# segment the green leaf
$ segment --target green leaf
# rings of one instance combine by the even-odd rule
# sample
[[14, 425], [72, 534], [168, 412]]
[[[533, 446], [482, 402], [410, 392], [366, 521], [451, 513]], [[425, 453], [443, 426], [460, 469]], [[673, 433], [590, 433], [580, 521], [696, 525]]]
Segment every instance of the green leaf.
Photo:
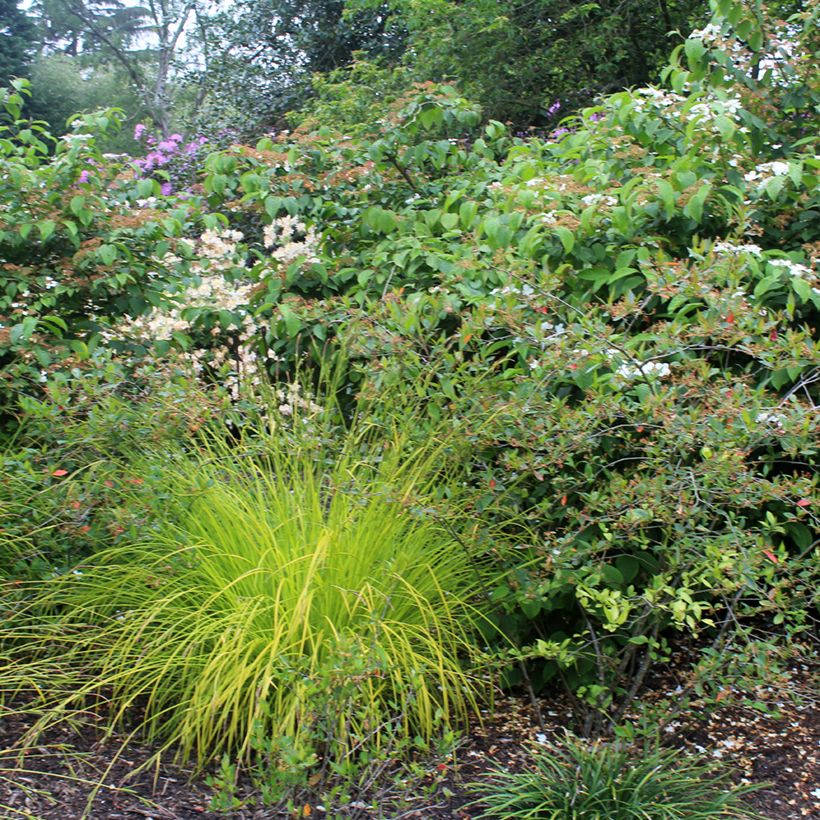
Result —
[[702, 40], [697, 38], [691, 38], [686, 40], [684, 47], [686, 56], [689, 63], [690, 67], [695, 68], [700, 64], [702, 58], [707, 50]]
[[113, 264], [116, 260], [118, 255], [117, 249], [115, 246], [108, 244], [102, 244], [97, 250], [97, 255], [98, 257], [104, 265], [109, 266]]
[[478, 203], [471, 201], [463, 202], [459, 209], [459, 218], [462, 229], [467, 230], [474, 227], [478, 211]]
[[443, 118], [442, 110], [437, 107], [429, 107], [422, 110], [419, 114], [419, 120], [422, 126], [425, 130], [429, 130], [440, 123]]
[[767, 180], [764, 186], [764, 190], [770, 199], [774, 200], [778, 197], [782, 190], [788, 177], [784, 175], [778, 175]]
[[38, 223], [38, 227], [41, 239], [44, 242], [48, 240], [53, 234], [56, 228], [56, 223], [52, 220], [43, 220]]
[[575, 236], [568, 228], [561, 226], [554, 228], [554, 231], [559, 238], [566, 254], [571, 253], [575, 243]]
[[278, 215], [282, 207], [282, 198], [275, 196], [267, 196], [264, 202], [265, 211], [272, 218], [276, 218]]
[[611, 565], [603, 565], [600, 569], [602, 578], [609, 584], [615, 586], [622, 586], [624, 583], [624, 579], [619, 569]]
[[779, 287], [781, 283], [781, 273], [775, 273], [764, 277], [755, 287], [753, 292], [755, 297], [760, 297], [768, 291], [776, 287]]
[[76, 245], [79, 243], [79, 229], [75, 222], [71, 220], [63, 220], [62, 223], [66, 230], [72, 242]]
[[224, 174], [214, 174], [206, 180], [206, 190], [218, 194], [223, 194], [228, 185], [229, 177]]
[[675, 211], [675, 190], [664, 178], [658, 181], [658, 193], [663, 203], [663, 208], [667, 219], [671, 219]]
[[808, 282], [798, 276], [794, 276], [791, 283], [794, 291], [801, 299], [803, 303], [805, 303], [811, 300], [811, 288]]
[[137, 182], [136, 189], [136, 197], [139, 199], [146, 199], [153, 195], [155, 191], [155, 184], [153, 180], [149, 179], [142, 179]]
[[363, 213], [362, 218], [364, 224], [378, 233], [387, 234], [395, 230], [398, 224], [396, 216], [394, 213], [378, 206], [374, 206], [369, 208]]
[[458, 224], [459, 220], [459, 216], [454, 213], [446, 213], [441, 216], [441, 223], [443, 227], [447, 230], [453, 230]]
[[284, 304], [280, 306], [280, 312], [284, 321], [287, 335], [292, 338], [297, 335], [302, 326], [302, 322], [289, 305]]
[[87, 346], [83, 341], [74, 339], [69, 341], [69, 346], [72, 351], [79, 359], [84, 361], [89, 358], [89, 351]]
[[707, 182], [701, 186], [688, 202], [684, 208], [684, 214], [694, 220], [695, 222], [700, 223], [702, 219], [704, 204], [711, 190], [711, 183]]
[[64, 319], [59, 316], [53, 314], [49, 314], [40, 318], [40, 322], [50, 325], [58, 331], [67, 332], [68, 326]]
[[629, 584], [637, 575], [640, 567], [639, 561], [632, 556], [622, 555], [616, 559], [615, 564], [621, 574], [625, 584]]
[[70, 209], [73, 214], [79, 218], [80, 214], [85, 211], [85, 196], [81, 195], [75, 195], [70, 202]]
[[16, 345], [21, 343], [27, 341], [36, 328], [37, 324], [37, 318], [33, 316], [26, 316], [21, 323], [12, 326], [9, 333], [9, 339], [12, 345]]
[[731, 138], [735, 132], [736, 128], [733, 122], [729, 118], [724, 115], [720, 115], [714, 119], [722, 138], [727, 140]]

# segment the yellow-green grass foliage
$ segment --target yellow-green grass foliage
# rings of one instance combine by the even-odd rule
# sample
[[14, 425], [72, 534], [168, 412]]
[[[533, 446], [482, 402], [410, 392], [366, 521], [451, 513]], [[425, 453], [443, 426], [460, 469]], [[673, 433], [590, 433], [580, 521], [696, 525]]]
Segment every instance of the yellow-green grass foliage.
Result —
[[2, 687], [39, 688], [47, 723], [101, 700], [110, 725], [137, 723], [151, 741], [201, 765], [226, 752], [238, 761], [248, 757], [258, 734], [287, 741], [305, 756], [340, 760], [399, 738], [430, 740], [439, 730], [461, 724], [488, 693], [487, 675], [477, 672], [476, 630], [483, 618], [478, 607], [481, 572], [463, 541], [430, 510], [447, 482], [443, 445], [434, 443], [410, 454], [400, 438], [376, 441], [354, 432], [337, 455], [299, 443], [301, 436], [268, 435], [252, 444], [226, 446], [212, 438], [193, 453], [163, 455], [167, 496], [164, 520], [148, 522], [141, 541], [107, 550], [60, 578], [32, 585], [6, 631], [12, 662], [0, 676]]

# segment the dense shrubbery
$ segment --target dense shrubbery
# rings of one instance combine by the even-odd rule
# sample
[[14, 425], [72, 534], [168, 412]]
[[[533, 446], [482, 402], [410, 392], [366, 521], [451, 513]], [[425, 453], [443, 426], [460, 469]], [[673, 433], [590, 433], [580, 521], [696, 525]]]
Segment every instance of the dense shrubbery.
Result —
[[197, 212], [188, 202], [158, 201], [159, 184], [151, 180], [136, 180], [132, 166], [101, 154], [94, 137], [118, 125], [118, 113], [113, 111], [76, 118], [72, 132], [56, 141], [39, 123], [19, 119], [25, 86], [21, 81], [4, 99], [8, 121], [1, 126], [3, 229], [0, 234], [3, 280], [0, 296], [0, 359], [3, 369], [2, 411], [7, 418], [16, 411], [10, 397], [27, 390], [27, 384], [47, 381], [50, 370], [67, 365], [84, 368], [115, 320], [125, 315], [139, 316], [151, 305], [164, 301], [192, 256], [192, 245], [185, 241]]
[[[155, 432], [194, 448], [188, 429], [206, 420], [178, 407], [188, 383], [210, 390], [214, 408], [233, 403], [232, 423], [260, 413], [256, 391], [270, 379], [310, 379], [338, 357], [337, 398], [343, 411], [358, 405], [383, 432], [402, 419], [409, 447], [452, 427], [451, 461], [464, 471], [455, 531], [469, 522], [469, 552], [496, 572], [477, 597], [495, 625], [486, 629], [506, 679], [539, 688], [558, 680], [572, 693], [585, 731], [631, 733], [625, 721], [652, 669], [683, 642], [699, 649], [688, 692], [743, 687], [811, 639], [817, 616], [818, 275], [817, 111], [815, 6], [784, 24], [723, 0], [712, 23], [676, 50], [662, 86], [618, 93], [568, 119], [549, 139], [521, 140], [496, 121], [482, 126], [479, 109], [450, 87], [422, 85], [402, 94], [383, 76], [387, 106], [379, 111], [379, 133], [317, 125], [316, 117], [337, 110], [352, 123], [370, 104], [366, 94], [344, 107], [331, 87], [295, 131], [210, 155], [197, 196], [163, 197], [158, 184], [97, 153], [92, 136], [70, 135], [52, 152], [35, 124], [8, 124], [1, 144], [9, 168], [0, 180], [6, 223], [0, 236], [8, 279], [0, 307], [0, 346], [5, 384], [26, 394], [4, 404], [21, 426], [9, 481], [48, 482], [92, 462], [91, 451], [76, 450], [72, 465], [47, 461], [55, 434], [44, 425], [72, 407], [77, 431], [120, 412], [137, 431], [140, 404], [77, 403], [86, 373], [101, 369], [138, 390], [165, 374], [176, 380], [164, 406], [178, 422]], [[40, 556], [36, 566], [21, 559], [20, 573], [64, 572], [77, 546], [43, 540], [39, 526], [13, 530], [15, 554]], [[81, 507], [94, 534], [111, 525], [109, 505], [96, 500]], [[279, 413], [292, 418], [299, 398], [279, 385]], [[115, 446], [120, 472], [133, 454], [128, 437]], [[85, 499], [95, 471], [71, 483]], [[100, 433], [109, 451], [120, 434], [114, 424]], [[161, 520], [161, 506], [147, 504], [146, 520]], [[118, 515], [133, 516], [135, 500], [125, 500]], [[6, 100], [13, 119], [19, 111], [19, 94]]]
[[[813, 398], [818, 355], [816, 325], [820, 294], [815, 270], [817, 220], [816, 159], [808, 135], [814, 115], [809, 41], [789, 52], [778, 38], [783, 26], [762, 29], [736, 5], [725, 23], [689, 40], [668, 72], [669, 90], [651, 88], [618, 94], [564, 123], [565, 137], [547, 142], [513, 140], [497, 122], [476, 133], [478, 114], [450, 89], [423, 88], [395, 105], [383, 137], [356, 143], [324, 130], [213, 156], [206, 185], [212, 207], [227, 208], [249, 233], [275, 238], [278, 249], [254, 268], [265, 288], [260, 311], [272, 310], [264, 345], [286, 359], [335, 334], [345, 346], [366, 389], [393, 390], [412, 382], [425, 396], [430, 414], [493, 412], [493, 429], [478, 436], [474, 474], [479, 508], [501, 503], [527, 515], [538, 571], [520, 568], [520, 552], [513, 553], [508, 581], [491, 591], [506, 628], [539, 664], [535, 681], [557, 675], [615, 725], [639, 689], [652, 660], [669, 656], [669, 628], [698, 637], [704, 629], [714, 634], [704, 661], [713, 668], [729, 644], [738, 659], [746, 626], [727, 635], [721, 624], [764, 612], [802, 632], [811, 611], [817, 424]], [[731, 38], [729, 21], [741, 31], [746, 44]], [[756, 651], [773, 651], [773, 644], [751, 642]]]

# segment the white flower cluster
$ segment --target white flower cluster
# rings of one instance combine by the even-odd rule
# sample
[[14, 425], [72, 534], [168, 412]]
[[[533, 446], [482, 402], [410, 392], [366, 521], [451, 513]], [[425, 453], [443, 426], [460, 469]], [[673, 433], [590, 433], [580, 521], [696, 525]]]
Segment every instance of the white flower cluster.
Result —
[[586, 205], [590, 206], [599, 205], [603, 205], [607, 207], [614, 207], [618, 202], [617, 198], [613, 196], [597, 193], [593, 193], [582, 197], [581, 202]]
[[657, 378], [663, 378], [669, 376], [671, 373], [670, 365], [664, 362], [658, 362], [648, 361], [639, 365], [627, 364], [623, 364], [618, 367], [615, 372], [617, 375], [625, 379], [646, 378], [652, 377]]
[[[192, 285], [176, 297], [178, 303], [171, 307], [155, 308], [148, 314], [134, 318], [127, 317], [124, 323], [120, 325], [120, 330], [129, 337], [147, 341], [156, 340], [169, 340], [175, 332], [187, 332], [191, 329], [189, 322], [182, 317], [183, 309], [191, 307], [201, 307], [217, 310], [236, 310], [248, 304], [254, 286], [252, 283], [240, 284], [230, 282], [220, 273], [200, 277], [200, 281]], [[246, 315], [245, 320], [252, 318]]]
[[774, 412], [764, 412], [759, 413], [755, 419], [757, 423], [766, 425], [778, 430], [782, 430], [784, 427], [784, 415]]
[[237, 250], [237, 243], [243, 239], [242, 231], [226, 230], [219, 231], [208, 229], [200, 236], [198, 247], [199, 253], [208, 263], [209, 269], [231, 267], [236, 264]]
[[721, 37], [722, 37], [722, 32], [721, 27], [711, 22], [701, 29], [695, 29], [690, 35], [690, 39], [700, 39], [707, 43], [712, 42]]
[[[532, 336], [532, 340], [540, 345], [541, 350], [546, 350], [559, 341], [564, 337], [567, 331], [565, 325], [561, 323], [556, 324], [549, 321], [542, 321], [537, 326], [531, 325], [526, 328]], [[540, 369], [546, 365], [546, 360], [541, 360], [533, 358], [527, 361], [530, 370]]]
[[93, 134], [84, 132], [80, 133], [75, 132], [63, 135], [59, 138], [70, 145], [77, 143], [83, 144], [95, 139]]
[[806, 52], [800, 53], [798, 46], [800, 32], [799, 27], [787, 22], [777, 21], [767, 31], [765, 52], [754, 52], [736, 37], [726, 33], [718, 26], [711, 23], [701, 29], [694, 30], [690, 35], [690, 39], [701, 39], [707, 46], [719, 48], [731, 55], [735, 68], [751, 75], [758, 75], [760, 71], [771, 71], [774, 84], [782, 87], [787, 86], [794, 82], [793, 73], [786, 68], [787, 64], [803, 60], [812, 60], [812, 55]]
[[715, 242], [712, 248], [712, 252], [720, 254], [729, 254], [750, 253], [759, 257], [763, 250], [758, 245], [752, 244], [737, 244], [727, 241]]
[[521, 295], [527, 297], [533, 295], [535, 292], [533, 288], [528, 284], [524, 284], [521, 288], [515, 285], [507, 285], [500, 288], [495, 288], [490, 291], [490, 295], [509, 295], [507, 294]]
[[787, 273], [792, 276], [813, 280], [817, 278], [817, 274], [807, 266], [788, 259], [777, 258], [779, 259], [767, 259], [768, 264], [775, 267], [785, 268]]
[[764, 182], [769, 179], [776, 176], [783, 176], [789, 173], [789, 166], [787, 162], [781, 161], [773, 161], [759, 165], [754, 169], [743, 175], [746, 182]]
[[293, 416], [297, 410], [301, 410], [306, 411], [311, 414], [316, 414], [322, 412], [322, 407], [313, 401], [309, 396], [303, 395], [301, 387], [298, 382], [291, 382], [286, 389], [277, 389], [275, 393], [278, 402], [280, 402], [278, 409], [281, 415], [286, 416]]
[[[232, 351], [225, 344], [209, 349], [199, 348], [183, 354], [183, 360], [187, 360], [196, 376], [202, 375], [207, 369], [224, 373], [223, 385], [227, 387], [233, 399], [239, 399], [241, 386], [246, 385], [260, 385], [261, 378], [260, 358], [253, 345], [259, 329], [252, 317], [247, 313], [243, 318], [242, 328], [236, 336], [237, 344]], [[215, 328], [218, 334], [220, 330]]]
[[[676, 93], [651, 87], [636, 89], [633, 105], [636, 111], [677, 120], [683, 119], [688, 122], [697, 121], [700, 128], [708, 131], [717, 136], [722, 136], [718, 121], [719, 117], [733, 120], [736, 130], [741, 133], [749, 133], [748, 129], [738, 117], [743, 107], [742, 101], [738, 97], [728, 96], [726, 92], [710, 93], [703, 96], [696, 102], [687, 106], [688, 98]], [[715, 143], [718, 148], [722, 143]]]
[[[170, 341], [176, 333], [189, 334], [193, 329], [183, 312], [189, 308], [203, 308], [214, 311], [228, 311], [238, 315], [230, 327], [216, 326], [210, 331], [216, 345], [196, 348], [180, 355], [181, 360], [189, 365], [196, 376], [202, 375], [207, 368], [225, 373], [225, 382], [235, 399], [239, 396], [240, 384], [259, 384], [261, 371], [254, 345], [260, 328], [247, 308], [256, 285], [251, 282], [236, 282], [226, 277], [225, 271], [241, 266], [237, 245], [243, 238], [242, 232], [230, 230], [206, 230], [195, 245], [200, 258], [190, 266], [197, 278], [174, 297], [172, 304], [155, 308], [148, 314], [134, 318], [126, 317], [115, 329], [113, 336], [138, 341], [147, 345], [157, 341]], [[218, 338], [228, 331], [233, 338], [230, 345], [226, 339], [220, 344]], [[169, 265], [180, 260], [176, 257], [166, 257], [162, 262]]]
[[636, 110], [641, 111], [651, 107], [660, 108], [665, 108], [683, 104], [687, 99], [681, 95], [649, 86], [641, 88], [636, 90], [637, 97], [634, 101], [633, 106]]
[[705, 101], [694, 104], [688, 110], [689, 118], [696, 117], [710, 119], [720, 114], [733, 115], [738, 113], [743, 107], [741, 100], [733, 97], [720, 98], [714, 97], [709, 97]]
[[[288, 265], [301, 257], [306, 265], [319, 262], [317, 254], [320, 238], [313, 228], [308, 228], [299, 220], [289, 215], [285, 215], [276, 219], [264, 228], [263, 239], [266, 248], [276, 248], [272, 253], [272, 257], [284, 265]], [[296, 238], [297, 234], [303, 235], [301, 241]]]

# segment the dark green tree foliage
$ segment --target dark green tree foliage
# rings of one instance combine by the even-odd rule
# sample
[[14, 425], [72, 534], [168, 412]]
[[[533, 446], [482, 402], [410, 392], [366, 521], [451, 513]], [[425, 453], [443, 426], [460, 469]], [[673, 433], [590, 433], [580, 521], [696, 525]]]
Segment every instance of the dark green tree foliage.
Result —
[[283, 113], [301, 108], [311, 93], [310, 78], [350, 65], [355, 55], [393, 67], [401, 64], [416, 81], [453, 81], [472, 98], [481, 102], [485, 116], [522, 126], [551, 124], [602, 94], [654, 81], [671, 48], [684, 39], [676, 31], [686, 32], [706, 18], [706, 0], [602, 0], [577, 3], [570, 0], [396, 0], [312, 0], [302, 3], [291, 0], [244, 0], [219, 19], [220, 41], [229, 45], [209, 64], [211, 87], [246, 119], [250, 129], [275, 123]]
[[300, 108], [310, 94], [310, 80], [315, 73], [324, 74], [351, 63], [356, 52], [371, 58], [385, 57], [395, 60], [401, 55], [405, 40], [403, 23], [384, 3], [375, 3], [362, 10], [351, 13], [345, 0], [262, 0], [244, 0], [213, 21], [218, 38], [225, 46], [212, 56], [209, 66], [210, 84], [217, 97], [255, 124], [270, 125], [280, 120], [285, 113]]
[[127, 5], [119, 0], [37, 0], [32, 7], [37, 16], [41, 46], [46, 53], [60, 52], [68, 55], [110, 60], [117, 59], [115, 51], [129, 48], [135, 39], [148, 30], [148, 9], [138, 5]]
[[[676, 30], [686, 33], [708, 14], [705, 0], [601, 0], [581, 3], [574, 0], [508, 0], [502, 4], [491, 0], [428, 0], [422, 4], [400, 0], [413, 43], [413, 60], [420, 79], [457, 79], [470, 97], [481, 101], [486, 116], [520, 125], [545, 124], [591, 102], [596, 96], [654, 81], [671, 48], [682, 41], [681, 35], [668, 36]], [[550, 107], [558, 100], [561, 108]]]
[[[146, 116], [145, 108], [120, 66], [103, 63], [90, 67], [83, 58], [63, 53], [40, 55], [32, 64], [29, 73], [33, 95], [26, 103], [26, 114], [34, 119], [46, 122], [53, 135], [60, 136], [70, 130], [68, 122], [75, 114], [92, 112], [111, 106], [127, 112], [130, 121]], [[132, 137], [132, 127], [109, 133], [100, 140], [103, 150], [116, 153], [139, 150]]]
[[[92, 75], [120, 73], [119, 82], [124, 91], [114, 94], [112, 99], [101, 101], [105, 105], [118, 103], [131, 92], [136, 95], [143, 110], [139, 116], [147, 115], [161, 133], [166, 134], [170, 131], [172, 80], [174, 65], [196, 6], [195, 0], [165, 0], [141, 6], [118, 0], [39, 0], [35, 6], [40, 29], [42, 57], [46, 58], [57, 52], [79, 61], [75, 69], [86, 71]], [[49, 121], [59, 128], [61, 124], [48, 116]]]
[[33, 48], [35, 36], [35, 28], [30, 18], [18, 8], [17, 0], [0, 0], [0, 85], [7, 84], [12, 77], [25, 75]]

